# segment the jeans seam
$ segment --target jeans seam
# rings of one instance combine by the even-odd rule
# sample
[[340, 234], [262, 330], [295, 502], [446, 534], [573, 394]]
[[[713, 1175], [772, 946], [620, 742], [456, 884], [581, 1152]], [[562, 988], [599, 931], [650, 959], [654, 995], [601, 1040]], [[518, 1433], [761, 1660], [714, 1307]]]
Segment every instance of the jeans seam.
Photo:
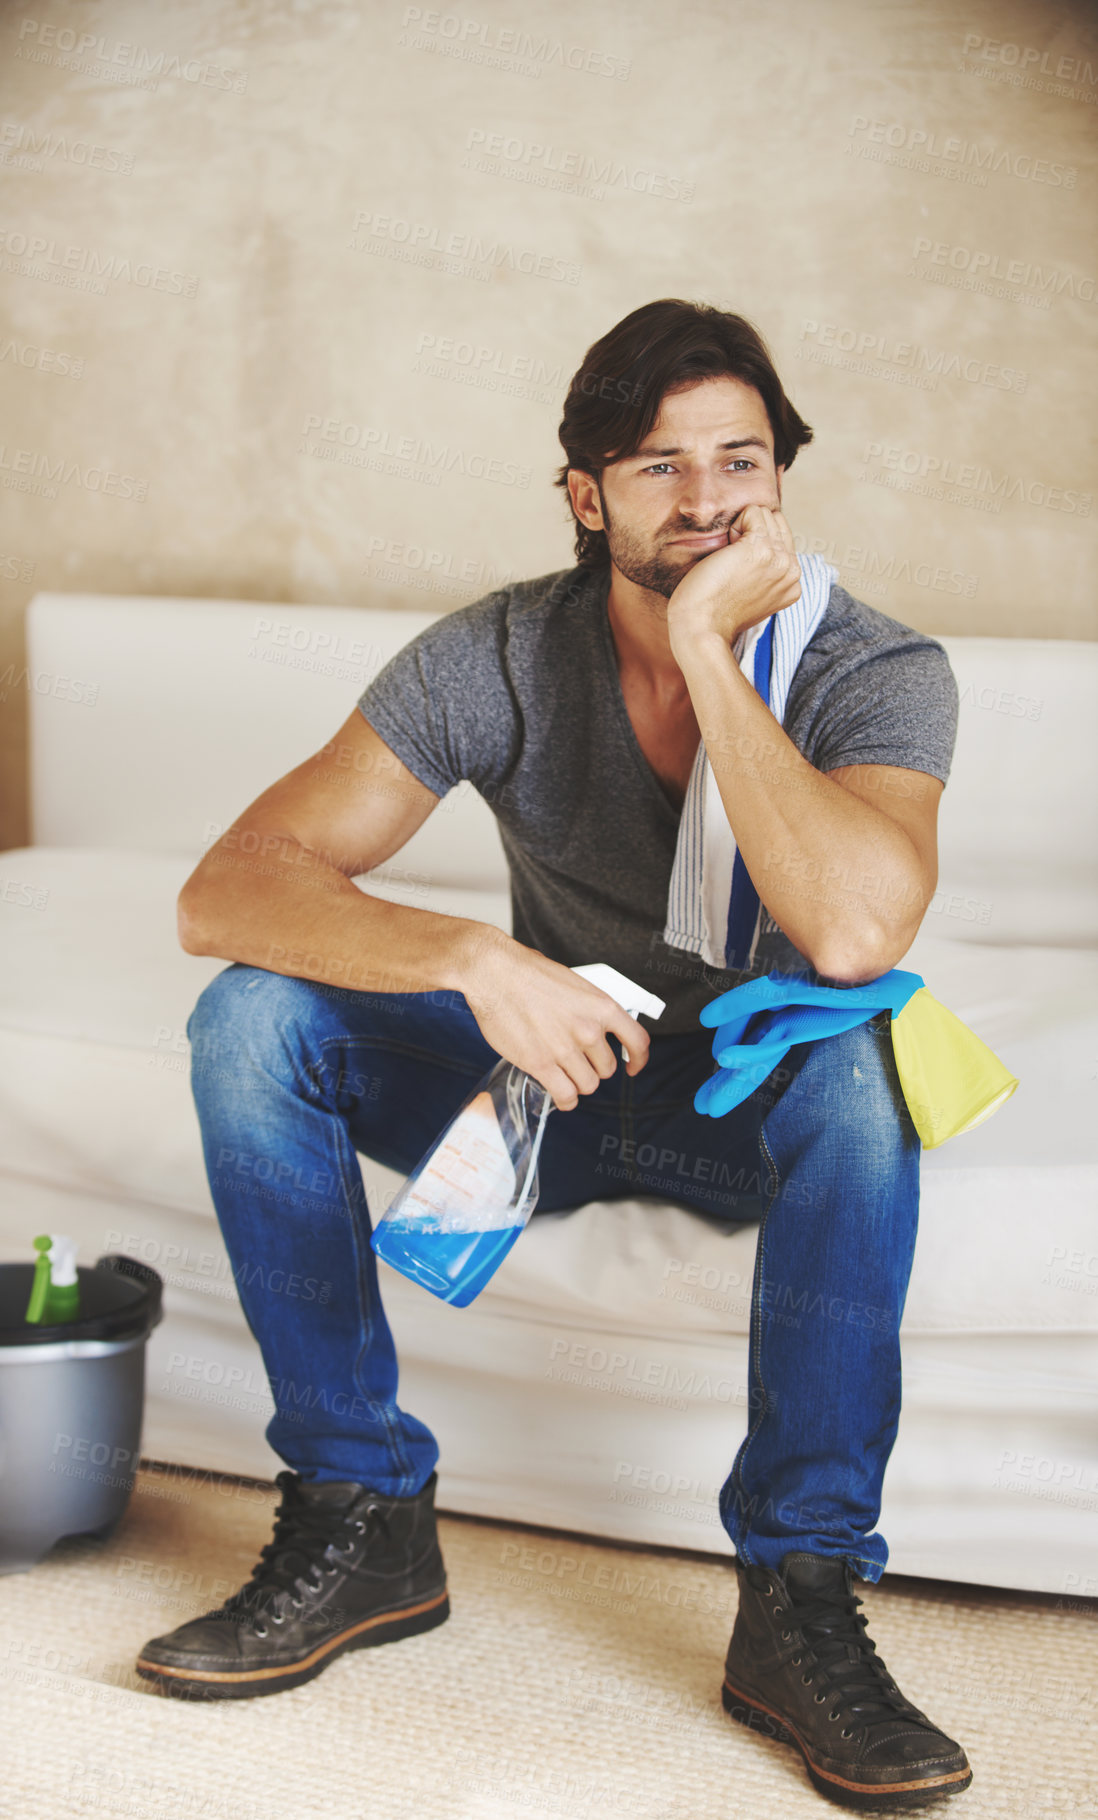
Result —
[[[762, 1370], [762, 1340], [761, 1295], [768, 1220], [781, 1186], [781, 1178], [766, 1139], [765, 1130], [760, 1126], [758, 1137], [759, 1147], [769, 1167], [772, 1191], [760, 1219], [757, 1241], [751, 1315], [751, 1357], [760, 1394], [760, 1406], [743, 1442], [733, 1469], [733, 1481], [736, 1490], [744, 1494], [743, 1470], [751, 1443], [755, 1438], [768, 1411], [769, 1401]], [[733, 1538], [737, 1551], [749, 1565], [753, 1564], [738, 1535]], [[744, 1536], [747, 1531], [746, 1521], [743, 1527]]]
[[[351, 1374], [374, 1418], [385, 1433], [390, 1454], [401, 1472], [402, 1496], [413, 1477], [412, 1467], [398, 1423], [390, 1406], [379, 1402], [363, 1381], [360, 1369], [363, 1359], [368, 1356], [372, 1342], [374, 1322], [364, 1278], [365, 1262], [362, 1247], [363, 1233], [355, 1216], [359, 1193], [362, 1197], [367, 1220], [369, 1211], [356, 1152], [342, 1114], [334, 1111], [331, 1116], [339, 1120], [342, 1134], [351, 1155], [357, 1179], [353, 1188], [347, 1176], [347, 1158], [344, 1144], [337, 1141], [337, 1157], [341, 1184], [356, 1263], [355, 1280], [361, 1339]], [[327, 1047], [335, 1044], [342, 1047], [361, 1046], [361, 1040], [341, 1036], [322, 1040], [320, 1046], [321, 1061]], [[377, 1291], [379, 1307], [383, 1312], [379, 1282]], [[384, 1044], [386, 1050], [397, 1046]]]
[[353, 1215], [354, 1199], [345, 1175], [345, 1159], [340, 1145], [340, 1171], [350, 1218], [349, 1223], [356, 1256], [356, 1290], [363, 1338], [352, 1368], [352, 1377], [386, 1434], [392, 1457], [399, 1463], [404, 1486], [410, 1481], [412, 1470], [399, 1428], [387, 1406], [378, 1403], [362, 1380], [360, 1373], [361, 1361], [368, 1355], [372, 1337], [373, 1323], [363, 1285], [363, 1256], [361, 1242], [362, 1234]]

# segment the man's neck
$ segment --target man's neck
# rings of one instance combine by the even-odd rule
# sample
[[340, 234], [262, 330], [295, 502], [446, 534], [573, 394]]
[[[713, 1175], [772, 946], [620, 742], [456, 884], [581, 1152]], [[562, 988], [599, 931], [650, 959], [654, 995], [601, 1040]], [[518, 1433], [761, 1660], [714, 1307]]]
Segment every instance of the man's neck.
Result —
[[684, 676], [672, 654], [667, 626], [667, 600], [662, 596], [633, 584], [614, 567], [611, 572], [606, 608], [621, 677], [628, 675], [647, 689], [670, 709], [689, 704], [689, 696]]

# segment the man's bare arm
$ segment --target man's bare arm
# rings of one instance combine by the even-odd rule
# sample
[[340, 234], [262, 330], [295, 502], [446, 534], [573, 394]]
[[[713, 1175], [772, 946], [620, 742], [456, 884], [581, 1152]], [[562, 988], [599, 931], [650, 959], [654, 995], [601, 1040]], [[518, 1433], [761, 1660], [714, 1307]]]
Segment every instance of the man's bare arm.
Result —
[[380, 865], [411, 838], [440, 800], [414, 777], [356, 708], [330, 744], [263, 793], [211, 848], [182, 888], [178, 906], [180, 942], [188, 953], [217, 956], [286, 975], [361, 991], [408, 993], [445, 989], [463, 994], [488, 1044], [539, 1080], [561, 1109], [571, 1109], [618, 1066], [606, 1034], [613, 1033], [629, 1052], [628, 1073], [638, 1073], [648, 1058], [649, 1034], [599, 988], [487, 923], [381, 901], [351, 882]]
[[483, 923], [382, 901], [351, 882], [380, 865], [411, 838], [440, 800], [408, 770], [356, 709], [330, 744], [280, 780], [251, 804], [208, 852], [184, 886], [178, 903], [179, 937], [186, 952], [221, 957], [321, 983], [392, 992], [460, 989], [476, 955], [507, 936]]
[[726, 646], [716, 644], [681, 658], [718, 788], [744, 862], [764, 905], [780, 927], [823, 976], [854, 985], [876, 977], [898, 964], [916, 936], [937, 881], [936, 823], [942, 785], [937, 778], [903, 768], [871, 765], [849, 766], [825, 776], [806, 761], [745, 678]]
[[824, 776], [805, 760], [740, 670], [731, 650], [738, 633], [789, 607], [800, 595], [801, 579], [791, 532], [780, 511], [749, 505], [729, 542], [693, 566], [668, 603], [668, 628], [672, 651], [685, 677], [717, 786], [745, 864], [767, 911], [823, 976], [857, 984], [895, 967], [913, 941], [936, 885], [939, 779], [900, 767], [849, 765]]

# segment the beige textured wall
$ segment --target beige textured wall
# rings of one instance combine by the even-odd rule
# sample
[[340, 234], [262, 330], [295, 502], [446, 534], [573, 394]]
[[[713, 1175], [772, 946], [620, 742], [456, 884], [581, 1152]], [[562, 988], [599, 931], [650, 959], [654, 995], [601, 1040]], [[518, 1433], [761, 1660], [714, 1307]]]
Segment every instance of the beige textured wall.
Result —
[[542, 573], [572, 560], [565, 506], [551, 484], [562, 390], [588, 343], [638, 303], [670, 294], [722, 302], [757, 321], [816, 440], [790, 475], [786, 510], [803, 546], [828, 550], [855, 594], [912, 625], [948, 632], [1091, 638], [1093, 411], [1083, 383], [1098, 295], [1093, 221], [1098, 34], [1091, 5], [1043, 0], [747, 0], [595, 4], [458, 0], [450, 12], [373, 0], [187, 0], [78, 4], [28, 0], [0, 14], [0, 154], [3, 164], [0, 511], [0, 723], [5, 775], [0, 844], [25, 838], [23, 608], [36, 588], [188, 594], [291, 601], [453, 606], [483, 594], [502, 576]]

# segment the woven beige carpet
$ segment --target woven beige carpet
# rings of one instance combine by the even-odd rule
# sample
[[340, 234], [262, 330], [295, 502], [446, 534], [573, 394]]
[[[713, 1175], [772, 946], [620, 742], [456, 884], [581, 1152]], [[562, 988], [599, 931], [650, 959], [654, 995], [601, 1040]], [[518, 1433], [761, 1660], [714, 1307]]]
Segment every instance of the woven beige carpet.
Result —
[[[722, 1711], [718, 1691], [736, 1596], [733, 1570], [718, 1561], [612, 1546], [462, 1518], [441, 1521], [453, 1609], [451, 1621], [426, 1636], [340, 1658], [310, 1685], [272, 1697], [195, 1708], [156, 1696], [133, 1674], [132, 1659], [145, 1639], [213, 1606], [245, 1579], [270, 1531], [276, 1491], [245, 1482], [142, 1471], [123, 1522], [110, 1541], [69, 1540], [30, 1573], [0, 1579], [0, 1651], [5, 1749], [0, 1771], [0, 1812], [14, 1820], [444, 1820], [513, 1820], [526, 1815], [645, 1820], [790, 1820], [839, 1812], [810, 1788], [798, 1752], [737, 1728]], [[974, 1820], [1053, 1820], [1098, 1815], [1094, 1745], [1096, 1605], [896, 1579], [863, 1591], [876, 1643], [903, 1690], [964, 1743], [975, 1770], [971, 1790], [928, 1811]]]

